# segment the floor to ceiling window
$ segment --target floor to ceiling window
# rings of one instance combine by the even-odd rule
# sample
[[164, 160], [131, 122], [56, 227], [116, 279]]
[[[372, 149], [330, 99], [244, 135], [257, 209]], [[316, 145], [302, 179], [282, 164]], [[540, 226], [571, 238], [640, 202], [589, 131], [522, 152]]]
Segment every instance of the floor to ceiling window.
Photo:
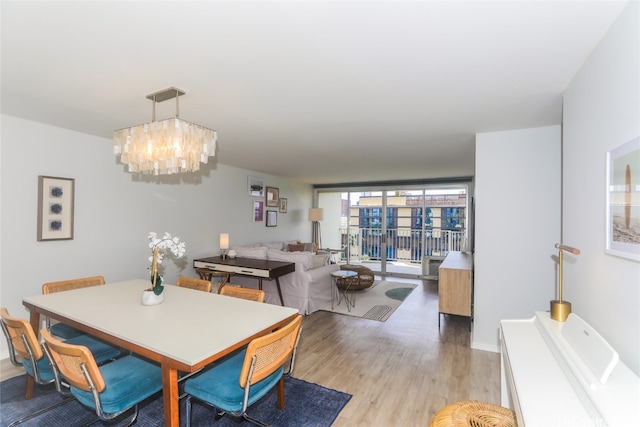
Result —
[[434, 260], [440, 260], [451, 250], [469, 250], [469, 203], [467, 182], [439, 185], [382, 186], [377, 188], [353, 188], [317, 189], [317, 203], [325, 212], [322, 226], [324, 247], [340, 253], [341, 263], [364, 263], [376, 273], [391, 276], [418, 278], [433, 278], [435, 273], [428, 263]]

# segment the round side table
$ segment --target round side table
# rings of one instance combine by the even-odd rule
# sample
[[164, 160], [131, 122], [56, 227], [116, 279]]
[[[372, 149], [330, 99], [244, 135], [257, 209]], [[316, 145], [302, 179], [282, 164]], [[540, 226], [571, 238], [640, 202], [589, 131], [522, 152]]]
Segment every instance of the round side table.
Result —
[[337, 302], [336, 305], [339, 305], [343, 298], [344, 299], [349, 312], [352, 307], [355, 307], [355, 297], [350, 298], [349, 295], [350, 285], [356, 281], [350, 280], [346, 280], [346, 286], [342, 287], [338, 287], [338, 280], [343, 279], [354, 278], [359, 274], [355, 271], [347, 270], [338, 270], [331, 273], [334, 282], [334, 286], [332, 289], [332, 311], [334, 307], [334, 295], [336, 295]]

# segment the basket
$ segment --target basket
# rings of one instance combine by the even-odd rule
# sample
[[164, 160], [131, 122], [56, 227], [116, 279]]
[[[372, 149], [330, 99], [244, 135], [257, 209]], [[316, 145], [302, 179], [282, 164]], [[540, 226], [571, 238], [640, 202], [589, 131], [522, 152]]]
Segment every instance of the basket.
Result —
[[438, 411], [433, 418], [429, 427], [517, 427], [517, 425], [514, 412], [506, 408], [496, 405], [488, 403], [476, 401], [463, 401], [448, 405]]

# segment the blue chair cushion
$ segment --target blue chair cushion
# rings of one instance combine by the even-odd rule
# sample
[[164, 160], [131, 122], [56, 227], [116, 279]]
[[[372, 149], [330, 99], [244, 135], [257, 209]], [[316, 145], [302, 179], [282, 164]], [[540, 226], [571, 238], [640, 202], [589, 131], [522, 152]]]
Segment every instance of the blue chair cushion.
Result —
[[97, 364], [101, 364], [112, 359], [119, 357], [121, 353], [120, 349], [89, 335], [81, 335], [64, 341], [69, 344], [86, 346], [91, 352]]
[[[240, 374], [246, 351], [242, 351], [216, 365], [211, 368], [187, 380], [184, 386], [184, 391], [191, 396], [208, 403], [223, 411], [232, 412], [238, 412], [242, 410], [244, 390], [239, 383]], [[274, 387], [283, 375], [283, 367], [279, 369], [258, 383], [251, 386], [248, 403], [249, 406], [261, 398]]]
[[[46, 382], [52, 381], [54, 378], [53, 370], [48, 358], [45, 355], [36, 362], [41, 381]], [[35, 378], [30, 359], [26, 358], [22, 362], [25, 370], [31, 377]]]
[[61, 323], [54, 323], [49, 329], [52, 334], [56, 336], [65, 340], [83, 335], [85, 335], [85, 333], [77, 329], [65, 324]]
[[[162, 381], [161, 368], [157, 365], [132, 355], [128, 355], [113, 362], [104, 365], [99, 368], [107, 387], [99, 395], [102, 409], [105, 414], [115, 414], [127, 410], [162, 389]], [[95, 409], [95, 403], [91, 392], [87, 392], [71, 386], [71, 393], [85, 406]]]

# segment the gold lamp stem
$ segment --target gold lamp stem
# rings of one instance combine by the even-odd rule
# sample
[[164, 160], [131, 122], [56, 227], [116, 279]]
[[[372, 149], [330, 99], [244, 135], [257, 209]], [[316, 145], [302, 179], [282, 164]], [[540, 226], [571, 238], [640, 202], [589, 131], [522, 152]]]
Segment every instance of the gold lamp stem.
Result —
[[550, 317], [554, 320], [562, 322], [566, 321], [567, 317], [571, 312], [571, 303], [563, 300], [563, 251], [567, 251], [575, 255], [580, 255], [580, 250], [575, 248], [557, 243], [555, 247], [559, 249], [558, 260], [559, 264], [558, 271], [558, 300], [554, 300], [550, 301]]

